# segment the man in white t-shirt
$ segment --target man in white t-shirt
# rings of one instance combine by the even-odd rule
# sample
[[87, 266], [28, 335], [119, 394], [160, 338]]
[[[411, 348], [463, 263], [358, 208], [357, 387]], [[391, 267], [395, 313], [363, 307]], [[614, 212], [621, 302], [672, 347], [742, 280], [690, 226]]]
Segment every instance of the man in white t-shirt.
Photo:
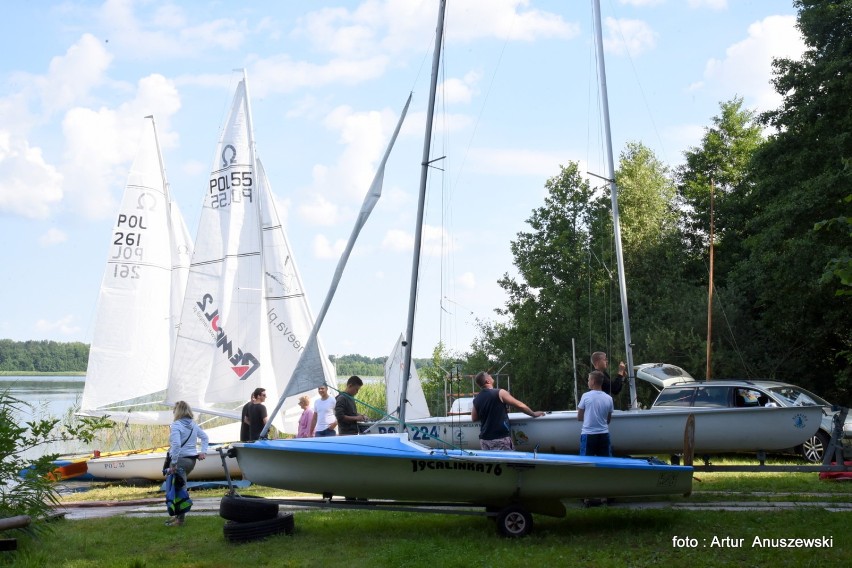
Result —
[[336, 400], [328, 395], [328, 386], [321, 386], [317, 389], [320, 396], [314, 403], [315, 412], [313, 417], [311, 431], [314, 437], [336, 436], [336, 432], [337, 422], [334, 411]]
[[611, 420], [613, 409], [613, 398], [602, 390], [604, 375], [599, 371], [592, 371], [588, 377], [588, 385], [591, 390], [583, 394], [579, 403], [577, 419], [584, 423], [581, 430], [580, 455], [593, 456], [612, 456], [608, 426]]

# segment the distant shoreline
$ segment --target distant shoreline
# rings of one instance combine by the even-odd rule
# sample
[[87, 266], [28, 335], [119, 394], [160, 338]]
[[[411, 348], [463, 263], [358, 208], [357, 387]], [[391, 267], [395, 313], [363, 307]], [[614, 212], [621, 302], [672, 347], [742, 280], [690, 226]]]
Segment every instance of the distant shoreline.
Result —
[[0, 371], [0, 377], [5, 376], [31, 376], [35, 377], [40, 376], [86, 376], [86, 372], [48, 372], [26, 371]]

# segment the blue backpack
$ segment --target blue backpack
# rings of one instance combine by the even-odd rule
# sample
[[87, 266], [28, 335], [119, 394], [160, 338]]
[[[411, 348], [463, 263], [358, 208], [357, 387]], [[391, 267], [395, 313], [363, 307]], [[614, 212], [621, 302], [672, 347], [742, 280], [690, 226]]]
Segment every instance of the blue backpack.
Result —
[[170, 516], [182, 515], [189, 511], [192, 506], [192, 501], [189, 495], [183, 478], [176, 472], [166, 478], [165, 494], [167, 509]]

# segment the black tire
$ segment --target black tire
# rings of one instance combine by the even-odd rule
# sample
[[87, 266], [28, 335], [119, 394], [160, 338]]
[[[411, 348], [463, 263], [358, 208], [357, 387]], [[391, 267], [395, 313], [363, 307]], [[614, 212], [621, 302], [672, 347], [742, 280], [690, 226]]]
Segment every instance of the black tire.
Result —
[[236, 496], [232, 495], [225, 495], [220, 502], [220, 506], [219, 513], [222, 518], [239, 523], [248, 523], [258, 521], [264, 521], [273, 519], [278, 515], [279, 507], [277, 503], [267, 501], [261, 498]]
[[501, 511], [497, 517], [497, 532], [502, 536], [510, 538], [520, 538], [530, 533], [533, 527], [533, 522], [532, 515], [522, 507], [518, 506], [509, 506]]
[[226, 522], [223, 528], [223, 533], [226, 540], [230, 542], [246, 542], [260, 539], [283, 533], [288, 535], [292, 535], [294, 531], [294, 518], [293, 513], [282, 513], [274, 518], [260, 521], [242, 523], [230, 521]]
[[830, 440], [830, 438], [823, 430], [818, 430], [814, 435], [803, 443], [801, 447], [801, 454], [804, 459], [810, 463], [821, 464]]

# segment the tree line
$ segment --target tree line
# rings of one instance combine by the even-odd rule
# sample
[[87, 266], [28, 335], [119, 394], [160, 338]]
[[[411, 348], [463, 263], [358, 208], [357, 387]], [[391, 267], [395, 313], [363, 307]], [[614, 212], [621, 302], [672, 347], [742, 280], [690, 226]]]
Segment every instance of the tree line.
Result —
[[0, 339], [0, 372], [39, 373], [74, 373], [85, 372], [88, 360], [89, 347], [86, 343], [76, 342], [37, 341], [33, 340], [20, 342], [7, 339]]
[[[338, 377], [348, 377], [353, 375], [357, 375], [363, 377], [379, 377], [384, 376], [384, 369], [388, 356], [376, 357], [372, 357], [356, 354], [350, 354], [341, 356], [328, 355], [335, 367]], [[432, 360], [425, 358], [421, 359], [415, 358], [413, 360], [417, 368], [433, 364]]]
[[[86, 373], [89, 353], [89, 345], [81, 342], [62, 342], [42, 340], [16, 341], [3, 338], [0, 342], [0, 372], [15, 373]], [[329, 358], [335, 366], [338, 376], [348, 377], [352, 375], [367, 376], [383, 376], [386, 357], [371, 357], [355, 354], [339, 356], [330, 355]], [[432, 365], [432, 359], [413, 359], [418, 367]]]
[[[797, 0], [797, 25], [807, 45], [802, 60], [777, 59], [773, 62], [774, 87], [784, 100], [779, 108], [760, 114], [745, 107], [739, 96], [723, 102], [699, 144], [684, 153], [684, 163], [673, 168], [663, 163], [641, 142], [630, 142], [622, 152], [615, 172], [628, 300], [635, 363], [664, 362], [680, 365], [698, 379], [706, 376], [710, 247], [714, 249], [710, 378], [773, 378], [809, 388], [831, 401], [848, 405], [852, 399], [852, 270], [850, 208], [852, 201], [852, 30], [852, 0]], [[572, 338], [576, 338], [581, 379], [588, 370], [592, 351], [607, 351], [613, 367], [625, 354], [608, 184], [594, 187], [572, 162], [545, 183], [547, 197], [528, 219], [529, 230], [519, 233], [510, 246], [518, 276], [506, 274], [499, 282], [508, 297], [494, 321], [481, 321], [478, 337], [464, 358], [472, 370], [511, 360], [514, 390], [537, 408], [564, 409], [573, 398]]]

